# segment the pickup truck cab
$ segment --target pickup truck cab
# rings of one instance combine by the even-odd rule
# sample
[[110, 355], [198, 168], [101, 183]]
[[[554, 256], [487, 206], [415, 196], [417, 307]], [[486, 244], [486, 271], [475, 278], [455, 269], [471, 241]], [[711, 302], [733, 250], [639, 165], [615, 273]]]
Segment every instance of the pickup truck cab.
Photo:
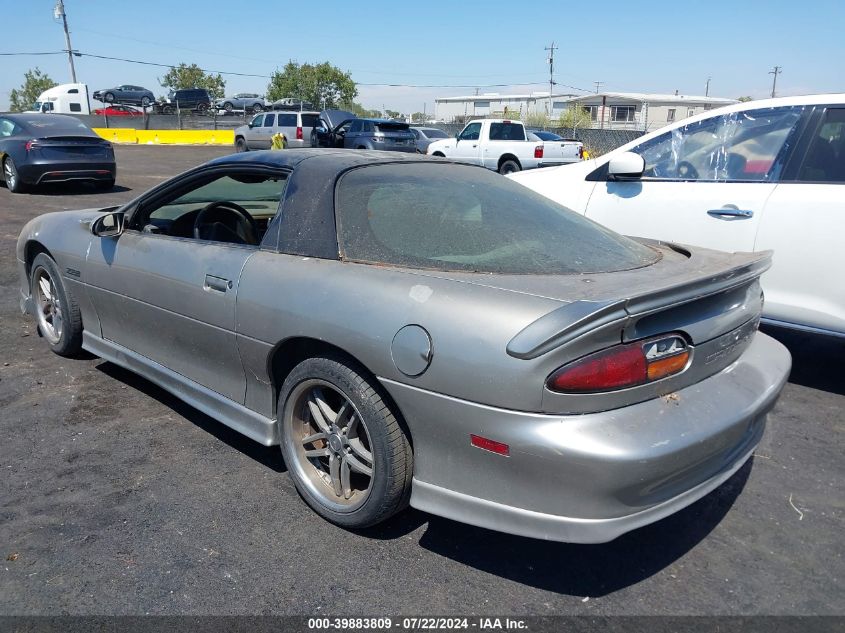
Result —
[[544, 141], [531, 139], [531, 134], [526, 131], [522, 122], [502, 119], [484, 119], [469, 122], [454, 138], [432, 142], [428, 147], [426, 153], [434, 156], [447, 157], [479, 165], [503, 174], [507, 174], [551, 164], [555, 165], [581, 160], [577, 147], [572, 154], [572, 160], [564, 159], [561, 153], [561, 148], [555, 148], [555, 152], [548, 151], [556, 157], [550, 162], [543, 162], [547, 151]]

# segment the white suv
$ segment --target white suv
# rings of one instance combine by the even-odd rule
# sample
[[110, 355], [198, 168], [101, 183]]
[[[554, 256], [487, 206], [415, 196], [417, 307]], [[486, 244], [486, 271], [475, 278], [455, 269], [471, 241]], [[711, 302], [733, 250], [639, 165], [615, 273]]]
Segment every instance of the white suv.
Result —
[[269, 111], [255, 115], [249, 124], [235, 129], [234, 136], [235, 147], [238, 152], [267, 149], [271, 147], [273, 134], [280, 133], [284, 134], [290, 148], [310, 146], [310, 136], [306, 141], [305, 134], [309, 135], [319, 116], [319, 112], [280, 111]]
[[601, 157], [578, 164], [511, 175], [518, 182], [621, 233], [730, 251], [774, 250], [773, 268], [763, 276], [766, 321], [789, 327], [845, 337], [845, 283], [838, 277], [845, 268], [842, 237], [845, 233], [845, 94], [830, 94], [747, 102], [709, 111], [648, 134]]

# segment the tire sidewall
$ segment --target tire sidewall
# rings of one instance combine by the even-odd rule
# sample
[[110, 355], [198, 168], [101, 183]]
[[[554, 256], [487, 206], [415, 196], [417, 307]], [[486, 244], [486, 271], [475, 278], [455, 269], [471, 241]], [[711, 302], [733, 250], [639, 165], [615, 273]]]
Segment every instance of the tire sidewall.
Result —
[[521, 171], [519, 164], [512, 160], [507, 160], [502, 163], [499, 169], [499, 173], [503, 175], [507, 174], [514, 173]]
[[[2, 164], [3, 174], [3, 179], [9, 191], [13, 193], [21, 193], [24, 189], [24, 185], [21, 180], [20, 174], [14, 162], [10, 156], [6, 156]], [[5, 167], [7, 163], [14, 174], [14, 186], [6, 179]]]
[[[277, 425], [282, 453], [289, 473], [299, 493], [317, 513], [334, 523], [345, 527], [362, 528], [376, 523], [380, 520], [390, 483], [389, 479], [391, 470], [387, 429], [382, 416], [366, 393], [368, 384], [354, 380], [353, 376], [358, 374], [346, 365], [333, 359], [320, 357], [305, 360], [293, 369], [281, 388], [278, 406]], [[307, 487], [294, 464], [298, 457], [290, 454], [287, 441], [284, 420], [290, 406], [295, 405], [287, 400], [298, 384], [313, 378], [324, 380], [343, 393], [355, 406], [362, 417], [370, 438], [374, 462], [374, 472], [371, 490], [367, 499], [361, 506], [351, 511], [343, 512], [329, 507]]]

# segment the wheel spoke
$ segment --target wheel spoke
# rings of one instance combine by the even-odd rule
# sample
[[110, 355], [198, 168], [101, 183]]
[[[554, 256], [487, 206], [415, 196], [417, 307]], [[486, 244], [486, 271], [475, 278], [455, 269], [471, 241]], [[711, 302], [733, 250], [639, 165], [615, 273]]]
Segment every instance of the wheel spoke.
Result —
[[355, 454], [350, 453], [345, 456], [345, 461], [352, 470], [371, 477], [373, 472], [371, 467], [367, 465], [358, 459]]
[[340, 468], [342, 491], [343, 489], [343, 495], [345, 499], [351, 499], [352, 493], [350, 482], [350, 466], [346, 457], [341, 460]]
[[338, 497], [342, 495], [342, 485], [340, 477], [340, 459], [335, 455], [331, 453], [329, 460], [331, 482], [334, 488], [335, 493]]
[[304, 456], [307, 458], [313, 458], [330, 456], [332, 454], [328, 448], [321, 448], [319, 449], [308, 450], [304, 451]]
[[366, 449], [360, 439], [356, 437], [348, 439], [348, 444], [355, 455], [367, 463], [372, 464], [373, 460], [372, 453]]
[[357, 437], [357, 430], [359, 419], [355, 412], [353, 412], [346, 427], [345, 432], [346, 435], [349, 439]]
[[52, 314], [51, 324], [53, 328], [55, 336], [61, 336], [62, 321], [62, 317], [60, 312], [57, 310]]
[[327, 436], [324, 432], [319, 432], [308, 436], [302, 439], [302, 446], [313, 443], [320, 440], [327, 440]]
[[316, 388], [318, 389], [314, 389], [314, 400], [322, 415], [327, 424], [327, 426], [336, 422], [337, 415], [331, 408], [326, 401], [322, 389]]
[[313, 397], [308, 400], [308, 405], [312, 418], [317, 426], [323, 433], [327, 434], [331, 432], [329, 424], [324, 417], [320, 407], [315, 393]]
[[40, 277], [39, 283], [41, 290], [44, 296], [48, 301], [52, 299], [51, 287], [50, 280], [44, 277]]

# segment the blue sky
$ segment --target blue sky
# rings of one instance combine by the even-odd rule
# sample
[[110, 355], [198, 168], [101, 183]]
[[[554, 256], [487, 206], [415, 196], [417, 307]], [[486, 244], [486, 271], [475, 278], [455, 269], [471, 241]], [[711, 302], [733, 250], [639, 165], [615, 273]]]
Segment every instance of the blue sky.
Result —
[[[435, 97], [489, 92], [512, 93], [548, 89], [548, 66], [544, 47], [556, 41], [555, 76], [559, 90], [594, 90], [594, 81], [603, 81], [602, 90], [694, 94], [702, 94], [709, 75], [711, 96], [767, 96], [772, 88], [770, 71], [776, 63], [784, 68], [778, 80], [778, 95], [845, 91], [845, 3], [841, 0], [796, 2], [747, 0], [603, 2], [512, 2], [459, 0], [406, 3], [372, 0], [362, 3], [337, 2], [204, 0], [196, 3], [177, 0], [65, 0], [73, 47], [81, 52], [167, 64], [194, 63], [209, 69], [267, 75], [291, 59], [300, 62], [329, 62], [349, 72], [359, 85], [359, 101], [369, 107], [432, 112]], [[65, 47], [63, 31], [52, 15], [55, 0], [0, 0], [0, 53], [58, 51]], [[124, 83], [143, 85], [160, 95], [166, 92], [157, 82], [167, 69], [84, 57], [75, 59], [78, 78], [94, 90]], [[71, 81], [66, 57], [65, 55], [0, 57], [0, 109], [8, 107], [9, 91], [22, 83], [24, 71], [36, 65], [60, 83]], [[268, 80], [225, 75], [228, 92], [251, 91], [263, 93]], [[387, 87], [386, 83], [441, 87]]]

